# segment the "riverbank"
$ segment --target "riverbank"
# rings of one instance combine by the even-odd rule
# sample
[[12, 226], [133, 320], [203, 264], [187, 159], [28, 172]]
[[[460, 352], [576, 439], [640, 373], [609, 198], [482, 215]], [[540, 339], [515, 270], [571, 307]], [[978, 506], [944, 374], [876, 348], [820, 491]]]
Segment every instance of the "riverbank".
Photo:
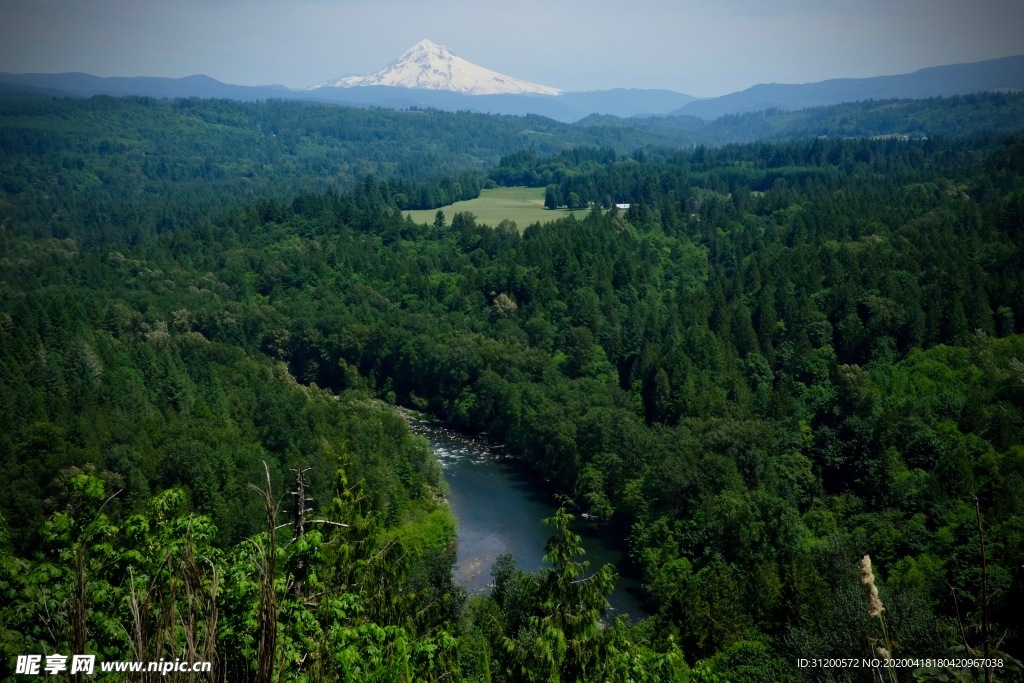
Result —
[[[427, 439], [437, 456], [447, 483], [447, 499], [457, 525], [455, 544], [457, 559], [454, 579], [472, 594], [491, 590], [491, 568], [499, 555], [509, 552], [515, 556], [519, 569], [535, 571], [550, 567], [541, 560], [551, 531], [540, 522], [553, 515], [559, 504], [555, 492], [544, 486], [522, 461], [514, 457], [498, 444], [450, 430], [422, 415], [401, 409], [413, 432]], [[647, 615], [641, 583], [625, 571], [628, 559], [608, 525], [578, 517], [573, 523], [573, 530], [580, 535], [586, 555], [579, 559], [589, 562], [592, 569], [611, 563], [620, 576], [616, 589], [609, 598], [611, 615], [628, 614], [637, 619]]]

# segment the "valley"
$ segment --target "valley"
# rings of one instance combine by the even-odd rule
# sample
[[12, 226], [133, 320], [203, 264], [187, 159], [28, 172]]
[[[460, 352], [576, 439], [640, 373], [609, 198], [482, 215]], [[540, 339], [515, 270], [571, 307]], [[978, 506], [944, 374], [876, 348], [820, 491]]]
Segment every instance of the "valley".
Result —
[[[100, 96], [80, 99], [25, 92], [0, 100], [0, 491], [0, 650], [24, 675], [39, 652], [121, 659], [210, 661], [209, 680], [267, 683], [366, 681], [767, 683], [777, 681], [1021, 680], [1024, 589], [1024, 94], [1007, 93], [846, 103], [797, 111], [762, 111], [716, 118], [592, 116], [571, 125], [542, 117], [354, 108], [300, 102]], [[797, 663], [875, 656], [878, 666], [812, 670]], [[630, 204], [624, 211], [545, 209], [553, 206]], [[431, 428], [409, 427], [404, 409], [430, 416]], [[887, 656], [923, 664], [891, 670]]]

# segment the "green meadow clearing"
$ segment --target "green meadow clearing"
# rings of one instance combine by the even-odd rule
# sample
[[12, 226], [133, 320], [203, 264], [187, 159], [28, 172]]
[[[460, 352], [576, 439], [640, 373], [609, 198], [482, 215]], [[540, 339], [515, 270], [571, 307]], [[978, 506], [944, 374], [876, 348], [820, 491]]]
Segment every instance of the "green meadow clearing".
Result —
[[[481, 190], [480, 198], [458, 202], [441, 207], [448, 223], [456, 212], [471, 212], [476, 218], [477, 223], [496, 226], [503, 220], [507, 219], [515, 222], [520, 230], [536, 222], [545, 223], [569, 215], [568, 209], [561, 209], [553, 211], [544, 208], [544, 188], [508, 187]], [[432, 224], [438, 209], [407, 211], [403, 213], [410, 215], [415, 222]], [[587, 210], [577, 210], [578, 217], [582, 218]]]

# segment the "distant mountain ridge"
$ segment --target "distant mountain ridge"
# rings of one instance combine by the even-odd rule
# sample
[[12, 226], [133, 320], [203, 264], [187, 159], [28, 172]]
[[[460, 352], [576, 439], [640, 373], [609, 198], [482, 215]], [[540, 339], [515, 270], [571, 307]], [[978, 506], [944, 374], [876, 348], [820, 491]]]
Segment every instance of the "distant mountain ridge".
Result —
[[224, 83], [205, 75], [193, 75], [181, 78], [145, 77], [100, 77], [78, 72], [62, 73], [32, 73], [20, 74], [0, 73], [0, 83], [17, 86], [46, 89], [73, 96], [91, 97], [97, 95], [125, 96], [130, 95], [164, 98], [192, 97], [232, 99], [249, 101], [278, 98], [288, 98], [295, 92], [281, 85], [255, 86], [243, 86]]
[[[356, 107], [421, 108], [513, 115], [535, 114], [570, 123], [595, 114], [622, 117], [645, 116], [694, 116], [710, 121], [721, 116], [774, 109], [789, 110], [874, 99], [914, 99], [994, 91], [1024, 91], [1024, 55], [963, 64], [931, 67], [908, 74], [856, 79], [835, 79], [805, 84], [761, 84], [733, 94], [703, 99], [669, 90], [621, 88], [587, 92], [566, 92], [516, 79], [467, 63], [472, 69], [463, 66], [450, 51], [429, 41], [421, 41], [389, 66], [370, 76], [350, 76], [296, 91], [279, 85], [243, 86], [223, 83], [203, 74], [179, 78], [139, 77], [99, 77], [81, 73], [39, 74], [0, 74], [0, 96], [51, 96], [136, 95], [163, 98], [193, 97], [243, 100], [294, 99], [327, 102]], [[445, 84], [460, 90], [444, 89]], [[505, 87], [508, 91], [490, 92]]]
[[1016, 91], [1024, 90], [1024, 55], [975, 62], [925, 68], [908, 74], [852, 79], [835, 79], [805, 84], [759, 84], [745, 90], [715, 98], [696, 100], [670, 113], [677, 115], [691, 115], [706, 119], [714, 119], [724, 115], [776, 109], [793, 110], [855, 101], [889, 99], [915, 99], [950, 96], [997, 90]]

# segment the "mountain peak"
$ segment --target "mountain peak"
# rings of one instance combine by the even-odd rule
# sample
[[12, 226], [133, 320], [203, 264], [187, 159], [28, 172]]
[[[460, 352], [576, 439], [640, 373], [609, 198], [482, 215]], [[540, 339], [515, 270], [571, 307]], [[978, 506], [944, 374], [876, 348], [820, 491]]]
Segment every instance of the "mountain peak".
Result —
[[417, 51], [424, 51], [439, 50], [447, 52], [451, 52], [444, 46], [439, 45], [428, 39], [424, 38], [409, 49], [406, 54]]
[[309, 89], [331, 87], [342, 88], [366, 86], [388, 86], [418, 89], [451, 91], [471, 95], [508, 94], [527, 94], [560, 95], [561, 91], [554, 88], [516, 79], [473, 64], [457, 56], [446, 47], [439, 45], [428, 39], [423, 39], [406, 51], [396, 60], [383, 69], [368, 76], [351, 76], [315, 85]]
[[426, 63], [432, 60], [438, 62], [449, 62], [456, 58], [449, 48], [438, 44], [428, 39], [423, 39], [401, 54], [388, 68], [396, 64], [412, 61], [419, 63]]

